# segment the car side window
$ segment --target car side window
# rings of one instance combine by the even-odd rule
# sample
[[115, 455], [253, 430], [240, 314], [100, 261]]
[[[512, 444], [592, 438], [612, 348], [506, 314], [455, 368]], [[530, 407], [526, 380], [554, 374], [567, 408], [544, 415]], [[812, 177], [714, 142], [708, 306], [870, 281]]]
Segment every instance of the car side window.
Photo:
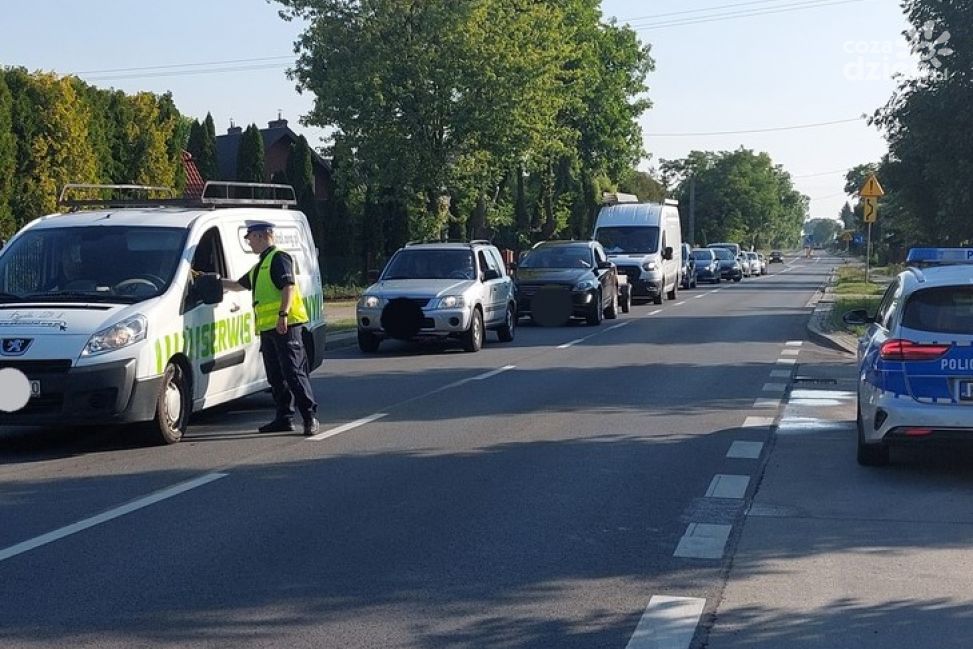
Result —
[[887, 328], [887, 325], [894, 301], [895, 296], [899, 285], [899, 283], [896, 279], [888, 288], [880, 303], [875, 317], [875, 321], [882, 326]]
[[608, 261], [605, 253], [603, 249], [600, 245], [594, 245], [594, 256], [596, 264], [596, 267]]
[[478, 261], [480, 268], [480, 277], [482, 278], [484, 274], [489, 270], [497, 270], [491, 262], [491, 261], [485, 253], [483, 249], [480, 249], [477, 254]]
[[488, 248], [488, 257], [492, 262], [492, 267], [498, 271], [501, 277], [506, 276], [505, 267], [499, 252], [496, 248]]
[[[191, 270], [202, 273], [216, 273], [223, 277], [227, 276], [227, 264], [221, 237], [217, 227], [212, 227], [204, 233], [196, 247], [191, 264]], [[188, 311], [203, 303], [192, 287], [191, 283], [185, 299], [184, 311]]]

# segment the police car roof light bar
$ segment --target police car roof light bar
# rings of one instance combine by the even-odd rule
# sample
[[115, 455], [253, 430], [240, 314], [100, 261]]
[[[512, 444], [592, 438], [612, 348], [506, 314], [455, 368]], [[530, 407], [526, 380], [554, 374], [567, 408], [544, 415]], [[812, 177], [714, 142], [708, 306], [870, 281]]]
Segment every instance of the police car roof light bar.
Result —
[[944, 265], [973, 264], [973, 248], [911, 248], [908, 253], [906, 263], [920, 267]]

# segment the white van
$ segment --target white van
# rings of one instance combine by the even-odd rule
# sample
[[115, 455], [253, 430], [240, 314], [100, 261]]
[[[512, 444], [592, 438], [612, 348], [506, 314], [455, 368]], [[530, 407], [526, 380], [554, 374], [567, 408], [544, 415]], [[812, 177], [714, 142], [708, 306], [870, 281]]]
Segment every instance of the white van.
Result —
[[[60, 198], [72, 210], [39, 218], [23, 227], [0, 252], [0, 366], [20, 369], [30, 380], [32, 396], [24, 410], [0, 414], [0, 425], [93, 424], [151, 421], [152, 436], [161, 444], [179, 441], [186, 429], [190, 413], [267, 389], [249, 292], [223, 292], [215, 275], [237, 279], [249, 271], [258, 260], [243, 238], [249, 221], [273, 222], [278, 247], [294, 257], [296, 279], [309, 315], [306, 340], [310, 371], [321, 365], [325, 347], [322, 283], [310, 229], [305, 215], [296, 209], [292, 187], [246, 183], [209, 182], [198, 200], [148, 198], [158, 187], [68, 185]], [[65, 200], [73, 192], [121, 192], [145, 194], [146, 199]]]
[[664, 204], [646, 203], [623, 203], [606, 205], [601, 208], [595, 226], [593, 238], [602, 244], [610, 259], [616, 266], [619, 274], [624, 274], [632, 286], [634, 298], [650, 298], [657, 304], [662, 304], [664, 295], [671, 300], [676, 299], [681, 280], [681, 268], [682, 242], [680, 218], [677, 201], [667, 199]]

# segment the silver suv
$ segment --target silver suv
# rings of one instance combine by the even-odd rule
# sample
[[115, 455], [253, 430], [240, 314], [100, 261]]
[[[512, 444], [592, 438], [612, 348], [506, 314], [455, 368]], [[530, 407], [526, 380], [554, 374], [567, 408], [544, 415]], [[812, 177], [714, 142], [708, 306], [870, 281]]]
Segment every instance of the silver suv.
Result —
[[436, 243], [407, 245], [393, 255], [376, 283], [370, 286], [360, 298], [357, 308], [358, 342], [361, 350], [368, 353], [376, 352], [382, 340], [388, 338], [403, 340], [430, 338], [458, 339], [466, 351], [475, 352], [483, 346], [486, 330], [495, 330], [501, 342], [513, 341], [517, 312], [513, 283], [506, 271], [498, 249], [487, 241], [474, 241], [470, 243]]

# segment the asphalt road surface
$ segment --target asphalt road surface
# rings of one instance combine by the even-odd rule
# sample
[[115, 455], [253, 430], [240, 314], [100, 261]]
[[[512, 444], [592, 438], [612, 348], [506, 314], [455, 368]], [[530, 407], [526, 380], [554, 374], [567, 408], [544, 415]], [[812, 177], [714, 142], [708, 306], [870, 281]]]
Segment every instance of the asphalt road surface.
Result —
[[185, 441], [172, 447], [145, 447], [128, 428], [0, 432], [0, 638], [2, 647], [463, 647], [538, 648], [687, 646], [697, 628], [712, 617], [725, 586], [743, 515], [768, 451], [771, 421], [778, 415], [814, 296], [838, 259], [802, 259], [772, 266], [770, 276], [684, 291], [663, 306], [641, 305], [602, 326], [534, 327], [523, 321], [512, 344], [498, 343], [492, 333], [482, 353], [391, 343], [370, 357], [353, 348], [333, 352], [313, 378], [323, 429], [317, 439], [253, 432], [273, 414], [266, 394], [197, 415]]

